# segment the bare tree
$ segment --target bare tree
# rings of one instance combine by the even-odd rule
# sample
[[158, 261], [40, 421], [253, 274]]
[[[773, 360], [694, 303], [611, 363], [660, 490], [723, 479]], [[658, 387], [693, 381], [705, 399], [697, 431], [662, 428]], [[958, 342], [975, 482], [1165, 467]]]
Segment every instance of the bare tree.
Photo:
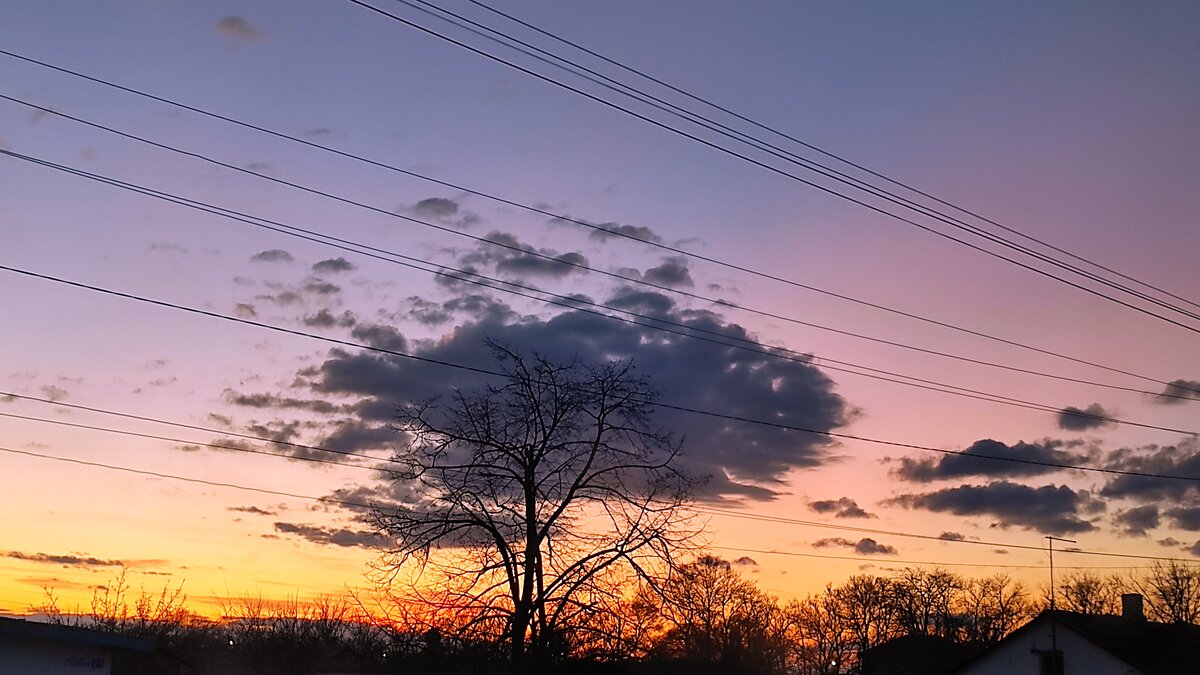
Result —
[[1067, 573], [1057, 585], [1058, 596], [1060, 600], [1056, 603], [1060, 609], [1086, 614], [1117, 614], [1120, 608], [1120, 597], [1123, 591], [1124, 583], [1118, 575], [1104, 577], [1088, 571]]
[[795, 670], [802, 675], [829, 675], [843, 672], [844, 664], [848, 661], [853, 649], [853, 637], [839, 618], [837, 603], [831, 594], [827, 592], [816, 596], [810, 595], [802, 601], [794, 600], [784, 607], [783, 611], [788, 620], [788, 643], [792, 650], [792, 660]]
[[1034, 607], [1028, 592], [1022, 583], [1013, 581], [1008, 575], [1000, 573], [990, 577], [966, 581], [960, 602], [962, 621], [962, 639], [967, 642], [990, 644], [997, 642], [1032, 616]]
[[506, 377], [502, 384], [473, 392], [456, 391], [449, 401], [404, 406], [395, 427], [412, 439], [394, 458], [402, 468], [391, 475], [411, 496], [401, 507], [376, 512], [377, 523], [397, 542], [386, 563], [393, 571], [416, 566], [413, 588], [425, 603], [450, 616], [458, 630], [503, 634], [513, 672], [529, 672], [560, 649], [565, 627], [585, 612], [597, 593], [617, 591], [597, 583], [605, 572], [618, 566], [638, 577], [649, 577], [694, 535], [684, 514], [692, 482], [675, 465], [680, 446], [650, 422], [656, 391], [625, 362], [556, 364], [538, 355], [528, 357], [495, 343], [489, 344]]
[[786, 642], [787, 622], [776, 601], [736, 571], [728, 561], [706, 555], [677, 569], [663, 589], [662, 613], [668, 626], [662, 646], [667, 653], [693, 661], [719, 664], [731, 671], [764, 673], [781, 671], [789, 655]]
[[898, 635], [896, 605], [893, 601], [894, 589], [893, 580], [867, 575], [851, 576], [841, 587], [827, 587], [825, 592], [831, 597], [838, 619], [852, 637], [855, 653], [859, 654]]
[[892, 579], [891, 599], [895, 607], [895, 616], [901, 632], [911, 635], [933, 635], [951, 639], [958, 630], [954, 607], [964, 583], [961, 577], [942, 569], [926, 570], [906, 568]]
[[1200, 616], [1200, 568], [1189, 564], [1171, 561], [1169, 562], [1158, 562], [1142, 577], [1134, 577], [1132, 583], [1147, 599], [1149, 616], [1156, 621], [1175, 623], [1196, 623]]

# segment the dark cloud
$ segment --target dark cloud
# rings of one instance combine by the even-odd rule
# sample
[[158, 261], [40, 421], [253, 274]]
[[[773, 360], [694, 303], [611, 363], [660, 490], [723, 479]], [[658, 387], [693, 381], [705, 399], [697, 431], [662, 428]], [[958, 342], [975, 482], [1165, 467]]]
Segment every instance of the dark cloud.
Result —
[[[1123, 448], [1110, 454], [1105, 467], [1113, 469], [1141, 473], [1171, 476], [1200, 476], [1200, 440], [1192, 436], [1173, 446], [1150, 445], [1135, 449]], [[1172, 501], [1181, 502], [1188, 498], [1200, 497], [1200, 486], [1193, 481], [1165, 479], [1152, 476], [1122, 475], [1112, 479], [1100, 490], [1103, 496], [1111, 498], [1128, 498], [1144, 502]]]
[[1083, 409], [1072, 406], [1068, 406], [1059, 411], [1056, 416], [1058, 426], [1063, 430], [1081, 431], [1115, 425], [1115, 422], [1111, 421], [1112, 414], [1096, 402]]
[[[1200, 531], [1200, 507], [1191, 506], [1181, 507], [1168, 508], [1164, 513], [1174, 526], [1187, 531]], [[1154, 508], [1153, 506], [1141, 507], [1144, 508]]]
[[235, 307], [235, 314], [237, 317], [250, 319], [257, 318], [258, 314], [254, 305], [246, 303], [238, 303]]
[[247, 506], [243, 507], [235, 506], [231, 506], [226, 509], [233, 512], [247, 513], [250, 514], [272, 516], [277, 515], [277, 512], [263, 509], [256, 506]]
[[817, 548], [840, 547], [852, 548], [857, 553], [861, 555], [894, 555], [898, 552], [894, 547], [881, 544], [870, 538], [863, 538], [856, 542], [848, 539], [838, 537], [821, 539], [812, 543], [813, 547]]
[[1094, 530], [1095, 526], [1081, 517], [1103, 511], [1103, 503], [1096, 501], [1085, 491], [1076, 491], [1066, 486], [1048, 485], [1036, 488], [1007, 481], [998, 481], [983, 485], [967, 485], [919, 494], [906, 494], [887, 500], [887, 504], [965, 516], [991, 516], [997, 519], [995, 526], [1005, 528], [1012, 526], [1053, 535], [1063, 535]]
[[253, 41], [261, 39], [265, 37], [263, 33], [253, 26], [245, 19], [239, 16], [227, 16], [216, 22], [216, 27], [219, 32], [229, 37], [239, 40]]
[[302, 135], [308, 138], [321, 138], [329, 136], [334, 133], [332, 129], [325, 127], [321, 127], [317, 128], [314, 128], [302, 131]]
[[1, 555], [8, 558], [29, 562], [60, 565], [66, 567], [114, 567], [126, 565], [121, 560], [107, 560], [76, 553], [58, 555], [42, 553], [29, 553], [17, 551], [4, 551]]
[[855, 552], [861, 555], [872, 555], [876, 554], [883, 555], [895, 555], [898, 550], [894, 547], [889, 545], [881, 544], [870, 538], [862, 538], [855, 546]]
[[947, 531], [940, 534], [938, 538], [943, 540], [950, 541], [963, 541], [967, 538], [963, 534], [956, 532]]
[[352, 327], [356, 324], [356, 319], [349, 311], [345, 312], [339, 317], [334, 316], [328, 309], [322, 309], [315, 314], [305, 317], [303, 320], [304, 325], [311, 327], [326, 328], [337, 326], [348, 328]]
[[363, 324], [354, 328], [352, 335], [355, 339], [372, 347], [400, 352], [407, 352], [409, 348], [407, 340], [394, 326], [381, 324]]
[[617, 289], [606, 304], [610, 307], [657, 318], [669, 318], [669, 314], [675, 310], [675, 302], [670, 297], [655, 291], [646, 291], [627, 286]]
[[316, 295], [331, 295], [339, 293], [341, 289], [339, 286], [320, 279], [307, 279], [300, 288], [305, 292]]
[[457, 214], [459, 210], [459, 204], [453, 200], [445, 198], [435, 197], [431, 197], [418, 202], [410, 209], [415, 215], [430, 218], [450, 218]]
[[494, 321], [505, 322], [517, 319], [517, 314], [510, 309], [507, 305], [488, 296], [477, 294], [468, 294], [446, 301], [442, 306], [443, 310], [468, 317], [478, 321]]
[[414, 319], [420, 323], [429, 326], [434, 326], [444, 324], [452, 318], [451, 312], [445, 309], [442, 304], [427, 300], [418, 296], [411, 296], [404, 301], [404, 313], [410, 318]]
[[39, 388], [45, 398], [51, 401], [60, 401], [65, 399], [68, 395], [68, 391], [58, 385], [44, 385]]
[[628, 225], [626, 224], [607, 223], [596, 226], [601, 229], [591, 230], [589, 238], [598, 241], [606, 241], [612, 239], [629, 237], [655, 243], [661, 243], [663, 239], [649, 227]]
[[294, 535], [320, 545], [327, 545], [345, 547], [375, 548], [383, 545], [384, 541], [377, 533], [343, 528], [326, 528], [318, 526], [280, 522], [276, 522], [273, 529], [280, 533]]
[[264, 300], [282, 306], [288, 306], [303, 303], [303, 298], [300, 294], [293, 291], [284, 291], [273, 295], [263, 295], [255, 296], [255, 300]]
[[304, 399], [263, 393], [253, 394], [245, 394], [227, 388], [223, 394], [226, 402], [230, 404], [245, 407], [267, 409], [300, 409], [322, 414], [334, 414], [348, 411], [347, 406], [335, 404], [323, 399]]
[[1160, 523], [1160, 514], [1157, 505], [1146, 505], [1125, 510], [1115, 515], [1114, 522], [1121, 527], [1126, 534], [1138, 536], [1145, 536], [1149, 530], [1157, 528]]
[[[403, 437], [388, 425], [380, 425], [348, 420], [339, 423], [333, 431], [319, 441], [320, 447], [340, 452], [361, 452], [367, 450], [394, 450]], [[386, 417], [389, 421], [394, 417], [394, 412]]]
[[681, 287], [692, 288], [694, 284], [689, 272], [686, 259], [681, 257], [664, 259], [660, 264], [645, 271], [642, 278], [646, 281], [663, 286], [672, 287]]
[[1166, 537], [1166, 538], [1158, 540], [1157, 541], [1158, 544], [1165, 547], [1176, 547], [1181, 546], [1182, 542], [1172, 537]]
[[463, 210], [460, 203], [452, 199], [441, 197], [431, 197], [420, 201], [413, 205], [400, 208], [401, 212], [406, 212], [417, 218], [429, 221], [434, 221], [464, 229], [472, 227], [480, 222], [480, 216]]
[[1078, 465], [1087, 463], [1094, 454], [1090, 452], [1078, 453], [1068, 452], [1067, 449], [1081, 446], [1082, 442], [1048, 439], [1035, 443], [1018, 442], [1010, 446], [1002, 442], [985, 438], [976, 442], [959, 454], [949, 454], [936, 459], [930, 458], [918, 459], [906, 457], [900, 459], [900, 466], [892, 473], [905, 481], [925, 482], [974, 476], [995, 477], [1009, 477], [1032, 476], [1055, 472], [1062, 469], [1035, 463]]
[[313, 271], [319, 273], [342, 273], [351, 271], [357, 268], [355, 265], [341, 257], [319, 261], [312, 266]]
[[845, 497], [835, 500], [822, 500], [810, 502], [809, 507], [814, 511], [824, 514], [832, 514], [838, 518], [875, 518], [875, 515], [865, 511], [857, 505], [856, 501]]
[[259, 252], [252, 256], [250, 260], [256, 262], [291, 262], [295, 259], [288, 251], [281, 249], [272, 249]]
[[[472, 304], [480, 313], [435, 341], [411, 343], [392, 326], [359, 324], [354, 330], [355, 338], [375, 346], [418, 354], [425, 358], [488, 369], [495, 368], [484, 345], [488, 337], [525, 352], [536, 351], [555, 361], [630, 359], [671, 404], [827, 432], [847, 422], [851, 414], [844, 400], [834, 390], [834, 384], [819, 369], [805, 362], [775, 359], [763, 354], [694, 340], [569, 309], [549, 318], [519, 317], [501, 303], [465, 296], [461, 304]], [[769, 499], [779, 494], [785, 475], [797, 469], [818, 467], [829, 460], [830, 439], [820, 435], [662, 409], [657, 411], [655, 422], [683, 436], [687, 468], [696, 475], [710, 477], [704, 497]], [[332, 395], [354, 397], [381, 414], [392, 415], [396, 405], [448, 394], [454, 386], [475, 390], [489, 381], [482, 376], [388, 355], [333, 350], [317, 371], [297, 380], [312, 387], [314, 399]], [[642, 294], [641, 305], [653, 305], [664, 317], [681, 324], [737, 338], [753, 339], [745, 329], [709, 311], [683, 311], [661, 294]]]
[[1184, 403], [1189, 399], [1193, 399], [1200, 400], [1200, 381], [1181, 379], [1177, 379], [1168, 383], [1164, 389], [1162, 395], [1155, 396], [1152, 400], [1160, 404], [1167, 405], [1172, 405]]
[[246, 430], [250, 434], [281, 443], [290, 443], [298, 440], [303, 422], [297, 421], [274, 420], [265, 423], [253, 422], [247, 425]]
[[733, 561], [733, 565], [742, 566], [758, 566], [757, 561], [747, 556], [743, 556]]
[[492, 267], [498, 272], [520, 277], [535, 276], [560, 278], [587, 268], [589, 264], [587, 258], [577, 252], [560, 253], [551, 249], [537, 249], [520, 241], [515, 236], [505, 232], [493, 231], [485, 238], [501, 246], [483, 244], [459, 258], [460, 266], [485, 266]]

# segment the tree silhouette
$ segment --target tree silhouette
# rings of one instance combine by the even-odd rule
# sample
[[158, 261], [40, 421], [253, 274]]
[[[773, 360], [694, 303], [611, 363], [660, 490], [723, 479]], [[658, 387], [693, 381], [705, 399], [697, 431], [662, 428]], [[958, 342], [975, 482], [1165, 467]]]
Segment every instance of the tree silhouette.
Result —
[[650, 422], [656, 391], [625, 361], [557, 364], [539, 355], [526, 356], [497, 343], [488, 343], [505, 376], [502, 384], [471, 392], [456, 391], [450, 399], [403, 407], [396, 427], [412, 439], [393, 459], [402, 467], [391, 476], [410, 497], [401, 507], [376, 513], [379, 524], [397, 542], [386, 563], [396, 573], [408, 568], [415, 597], [464, 635], [498, 634], [507, 644], [512, 673], [543, 671], [562, 650], [573, 621], [586, 619], [600, 597], [630, 587], [619, 578], [649, 578], [672, 562], [675, 552], [693, 537], [685, 512], [693, 482], [675, 466], [680, 446]]
[[661, 649], [672, 656], [700, 663], [719, 664], [724, 672], [780, 672], [789, 655], [786, 643], [787, 620], [775, 600], [737, 572], [729, 562], [712, 556], [703, 556], [693, 562], [679, 567], [664, 586], [661, 610], [668, 626]]

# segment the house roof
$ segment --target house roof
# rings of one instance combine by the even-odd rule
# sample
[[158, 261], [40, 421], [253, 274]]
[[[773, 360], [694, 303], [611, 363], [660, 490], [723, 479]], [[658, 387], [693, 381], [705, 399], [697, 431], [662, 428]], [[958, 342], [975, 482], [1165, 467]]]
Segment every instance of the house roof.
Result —
[[951, 672], [958, 666], [983, 651], [983, 645], [968, 643], [959, 643], [947, 638], [924, 635], [908, 635], [895, 638], [865, 651], [860, 655], [862, 675], [937, 675]]
[[134, 651], [147, 653], [154, 651], [154, 643], [148, 640], [91, 629], [0, 617], [0, 636], [10, 635], [19, 637], [66, 642], [96, 647]]
[[1184, 623], [1167, 624], [1113, 615], [1092, 615], [1061, 611], [1045, 611], [1006, 638], [959, 669], [986, 658], [996, 648], [1012, 638], [1025, 633], [1052, 620], [1059, 626], [1069, 629], [1110, 654], [1147, 675], [1194, 675], [1200, 659], [1200, 626]]
[[1087, 615], [1068, 612], [1054, 612], [1053, 617], [1058, 624], [1069, 628], [1126, 663], [1149, 675], [1195, 674], [1200, 658], [1200, 626], [1186, 623], [1161, 623], [1110, 615]]

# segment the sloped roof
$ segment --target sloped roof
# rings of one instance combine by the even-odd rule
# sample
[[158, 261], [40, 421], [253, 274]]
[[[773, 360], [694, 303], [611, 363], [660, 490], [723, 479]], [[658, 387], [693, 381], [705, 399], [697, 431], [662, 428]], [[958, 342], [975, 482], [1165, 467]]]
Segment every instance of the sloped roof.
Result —
[[1200, 626], [1186, 623], [1167, 624], [1112, 615], [1089, 615], [1055, 611], [1052, 618], [1060, 625], [1069, 628], [1121, 660], [1149, 675], [1194, 675], [1200, 662]]
[[924, 635], [909, 635], [895, 638], [867, 650], [860, 655], [862, 675], [938, 675], [951, 672], [959, 665], [971, 659], [983, 650], [983, 645], [968, 643], [958, 643], [946, 638]]
[[148, 640], [96, 630], [83, 628], [0, 617], [0, 636], [6, 635], [71, 643], [111, 649], [119, 649], [146, 653], [154, 651], [154, 643]]
[[1200, 661], [1200, 626], [1185, 623], [1169, 624], [1112, 615], [1093, 615], [1062, 611], [1047, 610], [983, 653], [959, 667], [958, 672], [983, 659], [1010, 640], [1052, 620], [1059, 626], [1069, 629], [1100, 648], [1146, 675], [1196, 675]]

